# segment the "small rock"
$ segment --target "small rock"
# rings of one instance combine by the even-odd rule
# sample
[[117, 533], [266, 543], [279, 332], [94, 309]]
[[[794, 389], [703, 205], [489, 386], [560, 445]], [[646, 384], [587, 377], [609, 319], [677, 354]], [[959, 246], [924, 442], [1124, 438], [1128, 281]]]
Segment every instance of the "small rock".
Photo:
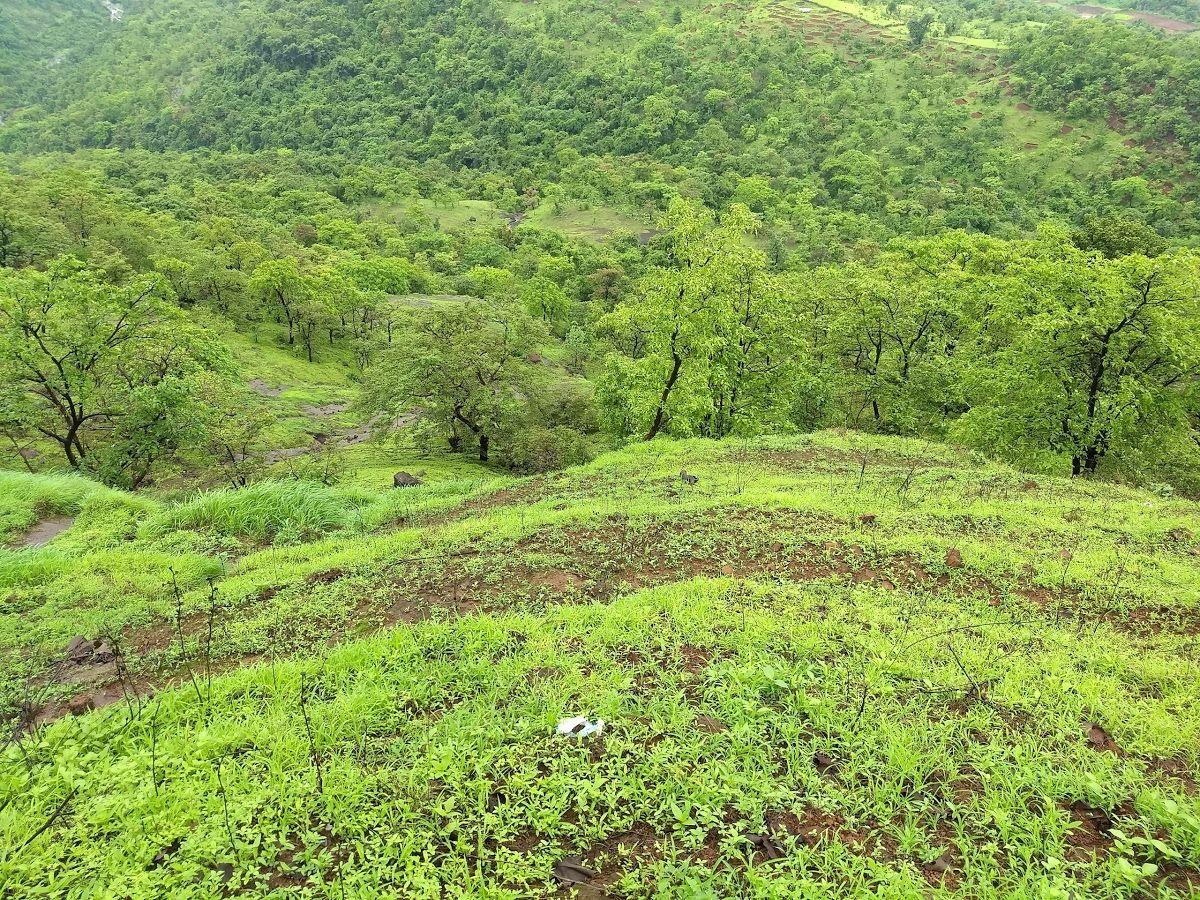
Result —
[[103, 665], [115, 661], [115, 654], [106, 642], [100, 642], [95, 648], [91, 658], [91, 662]]
[[80, 664], [87, 661], [92, 656], [93, 650], [92, 642], [81, 635], [76, 635], [69, 643], [66, 650], [66, 655], [73, 663]]
[[947, 568], [955, 569], [962, 568], [964, 564], [961, 552], [956, 548], [949, 548], [946, 553], [945, 558], [945, 564]]
[[944, 874], [950, 870], [953, 861], [951, 853], [948, 849], [940, 855], [929, 867], [931, 871], [940, 874]]
[[1089, 744], [1094, 750], [1104, 752], [1119, 752], [1119, 747], [1106, 730], [1100, 725], [1093, 723], [1089, 723], [1087, 733], [1087, 739]]
[[837, 766], [832, 757], [823, 752], [816, 752], [813, 757], [813, 764], [819, 774], [824, 775], [829, 773]]
[[585, 884], [595, 877], [597, 873], [583, 864], [578, 856], [568, 856], [554, 866], [553, 873], [556, 880], [565, 885], [578, 885]]
[[728, 727], [721, 721], [711, 716], [705, 715], [699, 715], [696, 720], [696, 726], [698, 730], [711, 734], [722, 733], [728, 731]]
[[403, 471], [395, 473], [393, 480], [394, 487], [399, 488], [421, 486], [423, 483], [421, 479], [409, 473]]

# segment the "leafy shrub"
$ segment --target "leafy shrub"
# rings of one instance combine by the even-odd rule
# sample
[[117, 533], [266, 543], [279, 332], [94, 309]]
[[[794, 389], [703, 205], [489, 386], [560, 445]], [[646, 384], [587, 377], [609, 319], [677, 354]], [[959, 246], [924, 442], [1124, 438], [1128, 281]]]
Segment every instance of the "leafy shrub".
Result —
[[586, 462], [593, 458], [591, 448], [585, 436], [573, 429], [565, 427], [546, 427], [534, 426], [522, 430], [513, 436], [511, 447], [506, 458], [507, 465], [516, 471], [524, 473], [547, 472]]

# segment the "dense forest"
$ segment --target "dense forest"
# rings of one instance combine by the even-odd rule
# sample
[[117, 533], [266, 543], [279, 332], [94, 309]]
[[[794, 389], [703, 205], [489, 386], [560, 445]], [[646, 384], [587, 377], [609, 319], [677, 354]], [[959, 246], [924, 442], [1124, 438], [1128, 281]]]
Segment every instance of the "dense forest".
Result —
[[[510, 9], [480, 0], [446, 3], [178, 3], [162, 0], [96, 23], [95, 10], [43, 9], [22, 49], [0, 143], [6, 150], [0, 252], [5, 287], [6, 435], [12, 452], [95, 471], [114, 483], [137, 486], [163, 465], [201, 465], [209, 419], [226, 428], [254, 403], [210, 404], [196, 381], [239, 378], [204, 339], [181, 336], [204, 318], [283, 344], [310, 361], [332, 355], [366, 385], [361, 408], [407, 422], [405, 405], [426, 411], [413, 435], [463, 452], [482, 444], [518, 469], [563, 464], [607, 443], [659, 434], [718, 436], [842, 426], [963, 441], [1033, 468], [1146, 480], [1196, 490], [1196, 208], [1200, 55], [1194, 38], [1028, 10], [1029, 19], [943, 9], [918, 28], [854, 32], [842, 47], [820, 42], [772, 6], [764, 19], [733, 3], [709, 10], [580, 4]], [[476, 350], [464, 335], [498, 327], [511, 337], [494, 384], [455, 387], [453, 373]], [[85, 329], [136, 310], [139, 323], [77, 373], [55, 372], [63, 353], [87, 356]], [[954, 32], [1004, 26], [1008, 49], [952, 54]], [[536, 224], [574, 214], [606, 218], [603, 241]], [[521, 359], [550, 349], [571, 357], [557, 381]], [[470, 298], [468, 317], [412, 300], [429, 294]], [[164, 362], [132, 374], [120, 360], [155, 346]], [[148, 404], [136, 414], [111, 415], [131, 390]], [[444, 395], [424, 394], [437, 368], [450, 372]], [[47, 62], [47, 39], [76, 43]], [[420, 334], [463, 333], [462, 347]]]

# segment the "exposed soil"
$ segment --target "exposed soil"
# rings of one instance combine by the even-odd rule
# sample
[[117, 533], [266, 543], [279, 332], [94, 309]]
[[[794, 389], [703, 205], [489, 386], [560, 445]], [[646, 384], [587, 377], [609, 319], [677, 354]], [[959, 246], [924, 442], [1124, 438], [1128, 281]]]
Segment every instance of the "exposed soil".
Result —
[[345, 412], [350, 408], [350, 403], [333, 403], [316, 406], [312, 405], [302, 407], [302, 410], [306, 415], [317, 418], [325, 418]]
[[57, 516], [43, 519], [23, 534], [17, 541], [17, 545], [23, 548], [34, 548], [43, 546], [56, 537], [70, 528], [74, 521], [74, 517], [68, 516]]
[[1071, 815], [1073, 826], [1066, 836], [1066, 857], [1073, 862], [1089, 862], [1097, 856], [1107, 854], [1114, 844], [1110, 833], [1115, 824], [1107, 813], [1100, 809], [1088, 806], [1080, 801], [1076, 801], [1063, 808]]
[[248, 382], [247, 386], [250, 390], [259, 395], [268, 398], [278, 398], [287, 387], [282, 385], [275, 387], [270, 385], [261, 379], [256, 378]]
[[1095, 18], [1120, 12], [1135, 21], [1141, 22], [1171, 32], [1182, 33], [1196, 30], [1199, 26], [1195, 24], [1152, 13], [1134, 10], [1117, 10], [1089, 4], [1072, 4], [1064, 7], [1082, 18]]

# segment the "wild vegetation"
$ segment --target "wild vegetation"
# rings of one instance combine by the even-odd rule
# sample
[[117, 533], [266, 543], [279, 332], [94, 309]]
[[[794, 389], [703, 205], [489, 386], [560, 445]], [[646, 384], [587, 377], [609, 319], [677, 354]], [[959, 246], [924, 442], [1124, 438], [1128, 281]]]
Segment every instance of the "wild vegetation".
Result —
[[16, 1], [0, 9], [0, 720], [0, 895], [171, 897], [1179, 897], [1200, 895], [1200, 713], [1195, 636], [1200, 625], [1200, 152], [1200, 47], [1194, 3], [1166, 0], [1099, 9], [1032, 2], [660, 2], [656, 0], [362, 0]]

